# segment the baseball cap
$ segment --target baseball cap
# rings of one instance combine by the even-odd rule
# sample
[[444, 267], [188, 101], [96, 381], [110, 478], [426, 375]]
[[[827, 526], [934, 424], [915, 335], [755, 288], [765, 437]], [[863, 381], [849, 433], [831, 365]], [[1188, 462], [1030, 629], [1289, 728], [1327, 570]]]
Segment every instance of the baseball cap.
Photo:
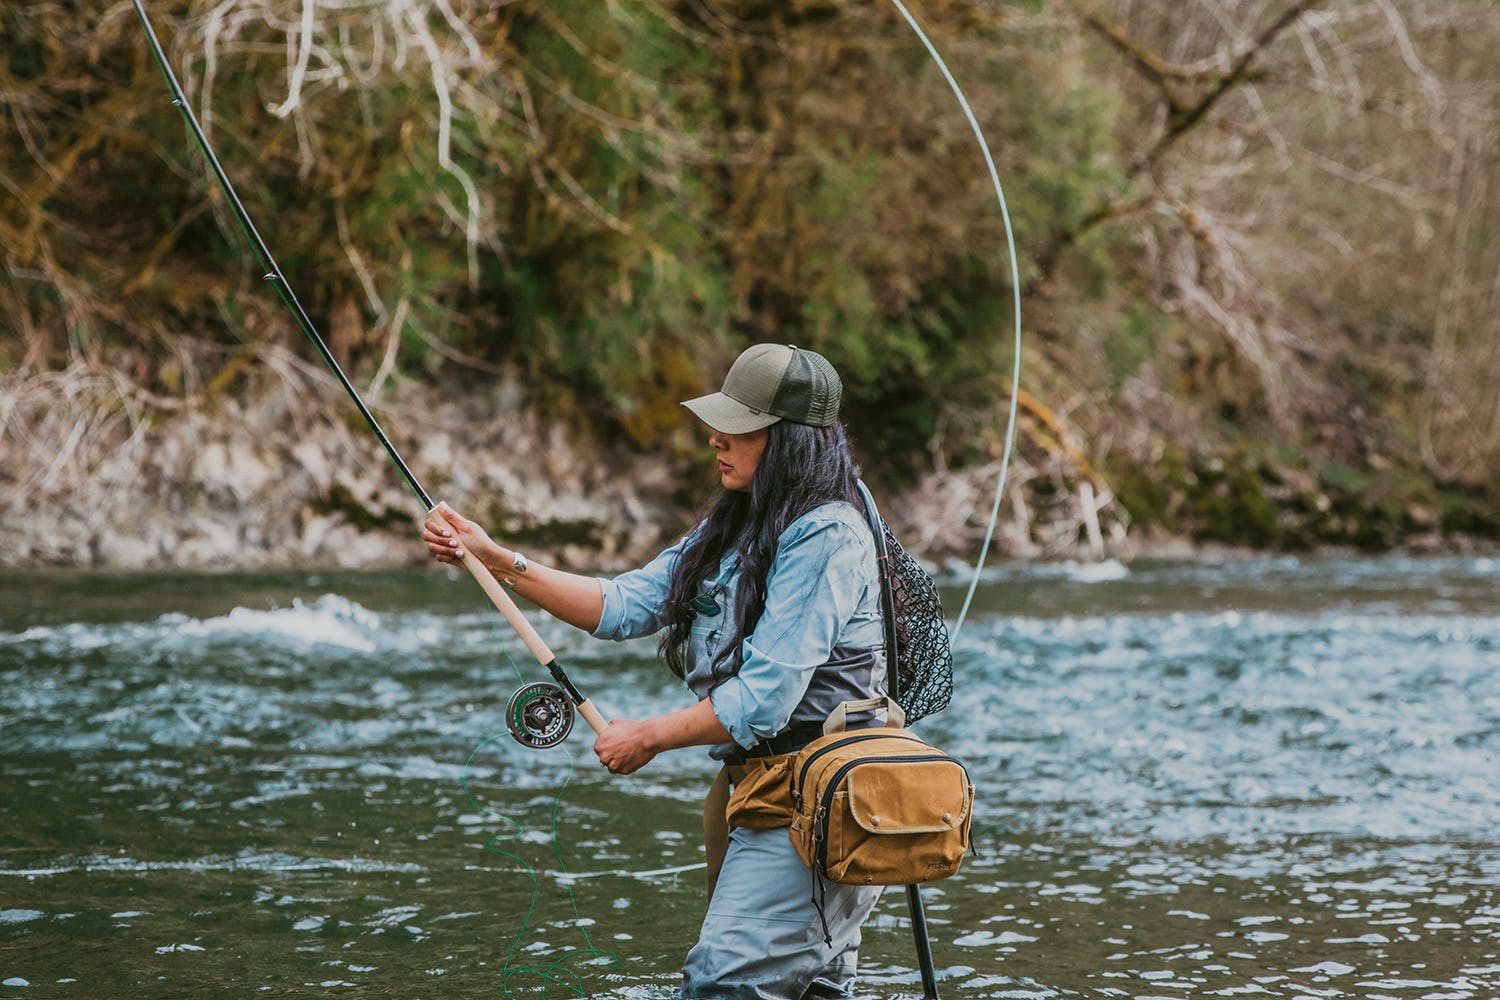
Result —
[[757, 344], [742, 352], [729, 369], [720, 392], [688, 400], [682, 403], [711, 428], [729, 434], [746, 433], [766, 427], [782, 419], [816, 427], [825, 427], [837, 422], [843, 386], [833, 366], [819, 354], [790, 345]]

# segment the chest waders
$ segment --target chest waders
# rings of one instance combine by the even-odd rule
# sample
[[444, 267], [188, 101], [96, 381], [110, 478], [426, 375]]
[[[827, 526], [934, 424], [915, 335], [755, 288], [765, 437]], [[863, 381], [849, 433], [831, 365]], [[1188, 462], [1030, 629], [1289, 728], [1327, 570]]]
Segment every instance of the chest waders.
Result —
[[[891, 697], [901, 701], [901, 672], [897, 667], [902, 649], [895, 600], [887, 567], [891, 557], [884, 525], [868, 489], [860, 481], [859, 488], [874, 539], [881, 587], [881, 612], [885, 635], [887, 676]], [[727, 849], [729, 828], [726, 815], [732, 787], [745, 777], [748, 769], [745, 762], [722, 766], [704, 801], [703, 822], [708, 896], [712, 899]], [[908, 884], [905, 890], [925, 1000], [939, 1000], [939, 996], [924, 905], [917, 884]], [[777, 738], [786, 742], [787, 746], [767, 747], [781, 754], [794, 753], [799, 747], [790, 744], [803, 743], [821, 732], [821, 726], [805, 732], [788, 732]], [[754, 761], [762, 766], [778, 758], [766, 757]]]

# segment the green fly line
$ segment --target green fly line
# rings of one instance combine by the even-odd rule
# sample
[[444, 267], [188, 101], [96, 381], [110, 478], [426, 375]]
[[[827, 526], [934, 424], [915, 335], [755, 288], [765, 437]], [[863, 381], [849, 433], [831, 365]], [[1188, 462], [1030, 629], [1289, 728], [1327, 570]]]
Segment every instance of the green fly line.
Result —
[[[531, 883], [531, 895], [523, 919], [502, 965], [501, 978], [502, 995], [511, 1000], [516, 1000], [509, 983], [517, 976], [528, 975], [556, 985], [579, 997], [590, 996], [577, 972], [562, 966], [581, 955], [606, 960], [611, 969], [621, 964], [619, 957], [598, 947], [593, 942], [579, 910], [572, 880], [559, 843], [558, 828], [562, 796], [574, 776], [575, 760], [572, 750], [567, 751], [568, 771], [554, 798], [551, 812], [550, 842], [564, 879], [575, 923], [586, 947], [568, 949], [548, 963], [513, 964], [533, 921], [540, 896], [540, 882], [534, 866], [507, 847], [525, 836], [526, 829], [514, 819], [477, 800], [469, 787], [469, 777], [475, 758], [491, 743], [511, 735], [507, 728], [482, 740], [469, 755], [461, 775], [461, 787], [468, 802], [481, 813], [493, 817], [510, 829], [487, 840], [483, 848], [521, 866]], [[506, 661], [519, 679], [524, 680], [520, 670], [508, 651], [501, 649]], [[498, 625], [492, 615], [490, 622], [497, 644], [500, 640]]]

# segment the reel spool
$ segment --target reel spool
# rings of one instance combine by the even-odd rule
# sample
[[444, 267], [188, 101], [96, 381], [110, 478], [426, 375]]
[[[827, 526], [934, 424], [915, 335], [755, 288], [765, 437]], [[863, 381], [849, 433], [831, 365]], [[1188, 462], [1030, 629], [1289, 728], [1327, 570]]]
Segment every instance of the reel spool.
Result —
[[518, 689], [510, 699], [507, 709], [507, 726], [514, 739], [522, 745], [534, 749], [546, 749], [560, 745], [571, 732], [574, 720], [574, 705], [561, 686], [548, 682], [533, 682]]

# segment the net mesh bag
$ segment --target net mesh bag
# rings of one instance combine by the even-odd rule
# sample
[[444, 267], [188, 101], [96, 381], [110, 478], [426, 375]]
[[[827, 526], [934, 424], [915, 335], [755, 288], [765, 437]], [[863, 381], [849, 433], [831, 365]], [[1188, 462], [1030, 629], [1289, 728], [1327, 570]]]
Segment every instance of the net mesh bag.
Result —
[[892, 675], [896, 700], [905, 712], [908, 725], [943, 709], [950, 703], [953, 687], [953, 661], [939, 593], [933, 580], [913, 557], [905, 551], [882, 518], [881, 522], [888, 555], [884, 568], [893, 610], [897, 650]]

